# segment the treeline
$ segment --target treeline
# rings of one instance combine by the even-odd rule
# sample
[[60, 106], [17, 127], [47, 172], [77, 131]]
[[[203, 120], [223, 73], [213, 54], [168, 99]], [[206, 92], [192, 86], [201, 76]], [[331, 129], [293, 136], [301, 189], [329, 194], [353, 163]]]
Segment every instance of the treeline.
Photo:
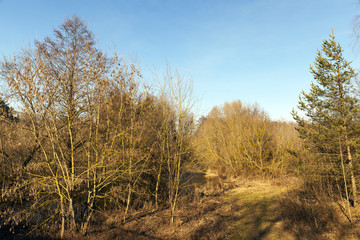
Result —
[[258, 105], [248, 105], [244, 104], [240, 101], [233, 101], [222, 106], [213, 108], [207, 117], [203, 118], [199, 129], [195, 137], [197, 150], [203, 163], [208, 167], [217, 169], [219, 171], [236, 176], [243, 175], [253, 176], [263, 175], [275, 177], [283, 174], [292, 172], [297, 174], [301, 171], [301, 167], [298, 155], [301, 154], [303, 147], [295, 129], [295, 124], [291, 123], [271, 121], [266, 113]]
[[[302, 141], [298, 138], [294, 123], [277, 122], [271, 121], [265, 112], [255, 105], [248, 105], [235, 101], [213, 109], [210, 114], [196, 122], [192, 108], [195, 104], [190, 83], [178, 72], [169, 70], [157, 79], [157, 87], [151, 88], [145, 83], [139, 66], [114, 54], [109, 56], [97, 48], [93, 35], [78, 17], [71, 17], [55, 30], [53, 36], [35, 42], [35, 48], [24, 50], [21, 54], [2, 60], [0, 75], [7, 88], [0, 103], [0, 180], [1, 188], [0, 211], [0, 226], [10, 231], [18, 226], [34, 231], [41, 229], [56, 232], [63, 238], [65, 231], [79, 231], [85, 235], [93, 217], [111, 211], [121, 213], [121, 221], [126, 221], [133, 210], [139, 210], [150, 205], [155, 209], [168, 206], [171, 211], [170, 222], [174, 221], [176, 208], [182, 195], [182, 187], [186, 184], [185, 173], [197, 172], [215, 168], [219, 173], [236, 176], [246, 175], [274, 177], [289, 173], [299, 174], [304, 166], [304, 150]], [[16, 106], [16, 112], [10, 105]]]

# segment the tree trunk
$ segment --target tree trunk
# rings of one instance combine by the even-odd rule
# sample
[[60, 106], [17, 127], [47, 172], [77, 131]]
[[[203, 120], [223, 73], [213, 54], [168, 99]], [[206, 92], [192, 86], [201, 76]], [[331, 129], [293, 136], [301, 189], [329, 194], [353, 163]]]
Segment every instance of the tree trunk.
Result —
[[69, 208], [70, 222], [70, 226], [71, 230], [76, 230], [75, 214], [73, 206], [73, 202], [71, 197], [69, 200]]
[[127, 202], [125, 211], [123, 221], [125, 222], [127, 214], [129, 209], [131, 197], [132, 190], [131, 188], [131, 184], [130, 182], [128, 186], [129, 190], [127, 198]]
[[349, 216], [348, 218], [350, 222], [352, 222], [352, 218], [350, 206], [349, 195], [347, 185], [346, 174], [344, 165], [343, 154], [341, 142], [341, 138], [339, 136], [339, 143], [340, 155], [342, 171], [343, 175], [345, 191], [346, 195], [347, 204], [348, 206]]
[[[352, 157], [350, 147], [351, 146], [347, 145], [347, 155], [348, 161], [350, 172], [351, 183], [352, 187], [353, 197], [353, 206], [355, 207], [357, 204], [357, 190], [355, 177], [353, 167]], [[346, 137], [346, 142], [347, 140], [347, 135]]]

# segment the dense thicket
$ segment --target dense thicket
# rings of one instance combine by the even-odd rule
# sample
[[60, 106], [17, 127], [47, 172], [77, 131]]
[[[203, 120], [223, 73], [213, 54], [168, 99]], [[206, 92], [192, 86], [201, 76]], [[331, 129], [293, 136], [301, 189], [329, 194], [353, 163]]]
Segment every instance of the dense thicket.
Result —
[[202, 160], [208, 166], [234, 175], [247, 174], [262, 174], [274, 176], [286, 172], [299, 170], [299, 159], [297, 156], [302, 147], [300, 142], [297, 137], [293, 124], [282, 122], [275, 122], [271, 121], [265, 112], [255, 105], [246, 105], [239, 101], [234, 101], [219, 107], [214, 107], [208, 116], [203, 120], [196, 137], [198, 152]]
[[60, 228], [60, 236], [67, 229], [79, 230], [85, 233], [94, 212], [112, 209], [122, 210], [124, 221], [130, 208], [138, 208], [149, 202], [154, 202], [158, 205], [171, 205], [174, 214], [179, 192], [181, 175], [186, 167], [191, 155], [188, 136], [192, 134], [192, 123], [191, 106], [187, 102], [190, 96], [180, 74], [168, 72], [165, 77], [168, 81], [158, 95], [150, 94], [143, 82], [139, 68], [134, 63], [128, 63], [116, 55], [109, 57], [96, 47], [93, 35], [79, 18], [74, 17], [67, 20], [54, 31], [54, 36], [35, 43], [35, 48], [26, 50], [22, 54], [4, 60], [1, 67], [1, 76], [8, 86], [8, 95], [18, 107], [19, 120], [14, 122], [9, 107], [1, 102], [2, 113], [1, 158], [1, 225], [15, 225], [20, 224], [36, 226], [52, 223]]

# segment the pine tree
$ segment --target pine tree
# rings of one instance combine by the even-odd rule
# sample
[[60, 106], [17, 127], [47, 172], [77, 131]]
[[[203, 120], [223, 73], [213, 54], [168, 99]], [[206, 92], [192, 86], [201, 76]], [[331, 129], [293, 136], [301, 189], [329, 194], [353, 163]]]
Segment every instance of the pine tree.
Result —
[[9, 121], [17, 121], [18, 119], [18, 118], [15, 114], [15, 112], [13, 108], [9, 106], [9, 104], [4, 100], [0, 97], [0, 120], [1, 118], [2, 117]]
[[[357, 126], [356, 122], [358, 118], [358, 103], [356, 98], [353, 94], [353, 87], [352, 82], [356, 75], [355, 71], [350, 67], [350, 62], [344, 59], [342, 47], [335, 40], [333, 32], [329, 39], [323, 41], [321, 52], [319, 49], [315, 59], [314, 66], [310, 66], [310, 71], [313, 76], [315, 81], [311, 83], [310, 89], [308, 93], [302, 92], [300, 95], [298, 109], [304, 113], [304, 117], [300, 116], [297, 112], [293, 111], [293, 117], [297, 122], [300, 135], [317, 153], [321, 153], [329, 159], [335, 156], [339, 160], [343, 153], [347, 157], [347, 161], [351, 182], [354, 205], [355, 205], [357, 192], [353, 163], [353, 154], [354, 146], [357, 141]], [[345, 152], [340, 153], [341, 149]]]

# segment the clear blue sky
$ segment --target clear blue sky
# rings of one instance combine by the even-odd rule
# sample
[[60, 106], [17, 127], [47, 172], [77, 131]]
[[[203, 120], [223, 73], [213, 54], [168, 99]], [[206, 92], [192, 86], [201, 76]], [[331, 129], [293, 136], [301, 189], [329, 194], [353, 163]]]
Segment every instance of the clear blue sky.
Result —
[[0, 53], [7, 56], [16, 53], [32, 44], [36, 38], [40, 40], [52, 34], [53, 28], [61, 24], [65, 18], [75, 14], [82, 18], [97, 37], [100, 48], [110, 53], [115, 45], [116, 50], [125, 56], [134, 58], [140, 63], [146, 79], [152, 79], [150, 72], [155, 68], [161, 72], [168, 62], [194, 81], [194, 93], [200, 100], [200, 114], [206, 115], [214, 105], [219, 105], [225, 102], [239, 99], [248, 103], [257, 103], [269, 113], [272, 119], [291, 120], [290, 112], [297, 104], [299, 94], [302, 89], [308, 90], [312, 77], [309, 71], [309, 65], [313, 63], [317, 49], [321, 47], [323, 39], [327, 38], [333, 27], [336, 39], [342, 44], [347, 60], [354, 60], [353, 68], [360, 68], [359, 60], [352, 47], [352, 21], [360, 12], [360, 4], [358, 0], [242, 0], [235, 1], [225, 0], [100, 0], [79, 0], [75, 1], [65, 0], [0, 0]]

